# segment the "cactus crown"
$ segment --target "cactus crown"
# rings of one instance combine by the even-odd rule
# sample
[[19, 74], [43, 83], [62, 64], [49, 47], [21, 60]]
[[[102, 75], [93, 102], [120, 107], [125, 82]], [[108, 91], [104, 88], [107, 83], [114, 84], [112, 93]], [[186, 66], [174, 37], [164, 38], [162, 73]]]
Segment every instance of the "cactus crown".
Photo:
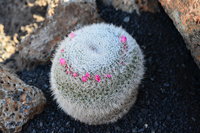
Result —
[[[143, 65], [143, 56], [141, 51], [135, 40], [124, 30], [113, 25], [101, 23], [102, 24], [94, 24], [90, 26], [86, 26], [74, 32], [70, 33], [68, 37], [64, 39], [59, 47], [56, 52], [51, 71], [51, 81], [53, 93], [54, 93], [57, 100], [59, 97], [63, 97], [62, 100], [58, 100], [61, 107], [65, 109], [65, 108], [62, 102], [75, 103], [73, 108], [77, 107], [80, 109], [85, 108], [98, 108], [97, 110], [101, 108], [105, 110], [111, 110], [119, 106], [124, 103], [125, 99], [131, 95], [132, 95], [133, 90], [135, 91], [142, 77], [144, 72]], [[73, 116], [78, 119], [78, 116]], [[109, 105], [112, 108], [108, 108]], [[68, 113], [70, 114], [68, 108]]]

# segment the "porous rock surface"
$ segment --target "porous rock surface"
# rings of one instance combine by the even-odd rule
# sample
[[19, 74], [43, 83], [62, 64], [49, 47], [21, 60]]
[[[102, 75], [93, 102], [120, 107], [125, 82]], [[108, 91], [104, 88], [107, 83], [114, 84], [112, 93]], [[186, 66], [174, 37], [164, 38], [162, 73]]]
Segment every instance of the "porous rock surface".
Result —
[[141, 11], [146, 11], [154, 13], [154, 12], [158, 12], [159, 10], [158, 5], [158, 1], [156, 0], [101, 0], [107, 5], [113, 5], [116, 9], [120, 9], [127, 12], [132, 13], [130, 12], [136, 11], [139, 15]]
[[52, 56], [52, 54], [58, 42], [60, 42], [69, 32], [85, 25], [101, 21], [101, 20], [97, 12], [96, 3], [90, 2], [72, 2], [68, 4], [58, 4], [58, 5], [55, 9], [55, 14], [51, 17], [45, 20], [44, 25], [39, 28], [32, 34], [24, 39], [19, 47], [19, 52], [13, 55], [10, 60], [7, 60], [4, 64], [8, 67], [14, 70], [21, 70], [25, 68], [30, 69], [37, 65], [38, 64], [43, 64], [49, 61]]
[[41, 113], [45, 104], [46, 100], [43, 94], [40, 90], [35, 87], [34, 87], [27, 85], [22, 81], [15, 75], [10, 73], [9, 70], [8, 70], [1, 65], [0, 66], [0, 116], [0, 130], [1, 130], [6, 133], [10, 133], [19, 132], [21, 131], [23, 125], [30, 119], [31, 119], [37, 114]]
[[187, 45], [187, 48], [190, 49], [191, 53], [194, 58], [196, 62], [200, 69], [200, 0], [159, 0], [162, 5], [167, 13], [173, 21], [174, 24], [179, 31], [180, 33], [183, 37]]

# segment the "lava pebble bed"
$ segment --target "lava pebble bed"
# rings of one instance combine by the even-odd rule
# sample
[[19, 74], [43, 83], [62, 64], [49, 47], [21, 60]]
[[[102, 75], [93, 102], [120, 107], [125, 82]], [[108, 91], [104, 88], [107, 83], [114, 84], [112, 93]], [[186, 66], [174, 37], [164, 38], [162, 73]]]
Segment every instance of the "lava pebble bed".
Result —
[[23, 128], [22, 133], [200, 133], [200, 71], [194, 62], [189, 50], [187, 50], [186, 45], [170, 19], [165, 13], [163, 9], [158, 13], [153, 14], [151, 13], [141, 13], [141, 16], [134, 13], [131, 14], [120, 11], [116, 11], [113, 7], [106, 7], [98, 2], [99, 12], [103, 19], [108, 23], [112, 23], [118, 26], [121, 26], [125, 29], [135, 38], [142, 49], [145, 55], [146, 62], [145, 63], [146, 70], [145, 77], [140, 86], [138, 98], [136, 104], [131, 109], [127, 115], [115, 123], [106, 125], [96, 126], [90, 126], [76, 121], [61, 110], [51, 95], [49, 80], [50, 70], [51, 64], [40, 66], [30, 71], [25, 71], [18, 73], [19, 77], [28, 84], [35, 86], [42, 90], [44, 92], [47, 99], [47, 104], [43, 112], [32, 120], [29, 121]]

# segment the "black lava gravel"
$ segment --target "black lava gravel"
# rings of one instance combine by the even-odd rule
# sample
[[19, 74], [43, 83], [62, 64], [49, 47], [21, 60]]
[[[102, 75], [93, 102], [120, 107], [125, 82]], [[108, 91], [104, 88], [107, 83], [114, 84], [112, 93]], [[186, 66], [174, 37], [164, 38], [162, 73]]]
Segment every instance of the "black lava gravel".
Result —
[[162, 9], [160, 13], [153, 14], [149, 13], [143, 13], [139, 16], [135, 13], [129, 14], [121, 11], [117, 11], [111, 7], [105, 7], [99, 3], [99, 11], [103, 19], [108, 23], [112, 23], [116, 25], [121, 26], [127, 30], [137, 41], [143, 50], [145, 55], [146, 63], [146, 72], [145, 77], [140, 87], [139, 95], [136, 103], [132, 108], [127, 115], [117, 122], [113, 124], [97, 126], [89, 126], [74, 120], [63, 112], [62, 110], [58, 108], [56, 103], [51, 95], [49, 81], [50, 65], [42, 66], [37, 67], [35, 70], [29, 71], [24, 71], [19, 74], [20, 78], [28, 84], [38, 87], [44, 92], [47, 98], [47, 105], [43, 113], [42, 113], [26, 124], [23, 128], [22, 133], [200, 133], [200, 72], [193, 60], [182, 38], [174, 26], [172, 22]]

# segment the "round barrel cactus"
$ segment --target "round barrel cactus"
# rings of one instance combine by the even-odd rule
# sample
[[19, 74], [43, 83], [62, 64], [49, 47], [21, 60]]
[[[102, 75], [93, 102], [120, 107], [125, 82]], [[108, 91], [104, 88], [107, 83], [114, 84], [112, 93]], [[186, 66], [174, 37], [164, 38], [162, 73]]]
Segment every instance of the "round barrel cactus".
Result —
[[127, 113], [136, 100], [138, 86], [143, 78], [144, 70], [143, 62], [144, 62], [142, 51], [136, 42], [126, 31], [119, 27], [112, 25], [101, 23], [83, 27], [76, 31], [70, 33], [60, 44], [56, 51], [51, 70], [51, 88], [55, 98], [60, 107], [69, 115], [82, 122], [92, 125], [104, 124], [107, 123], [114, 122]]

